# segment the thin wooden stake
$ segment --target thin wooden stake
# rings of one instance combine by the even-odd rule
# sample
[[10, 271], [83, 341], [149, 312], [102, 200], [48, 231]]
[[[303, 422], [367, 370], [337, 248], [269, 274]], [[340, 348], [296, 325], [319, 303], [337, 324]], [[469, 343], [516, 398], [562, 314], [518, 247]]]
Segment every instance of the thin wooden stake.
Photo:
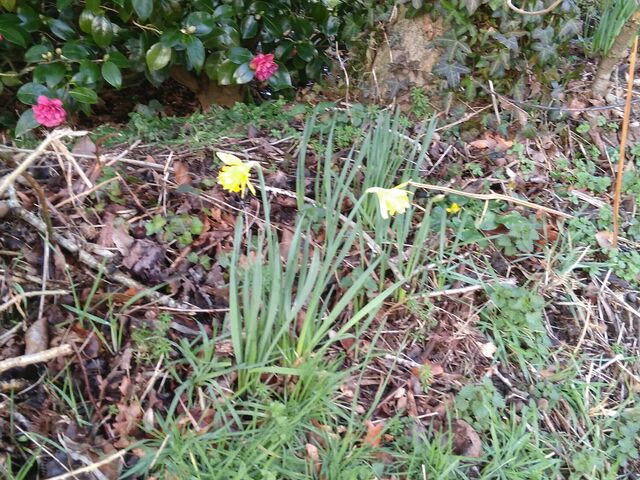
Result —
[[622, 183], [624, 173], [625, 157], [625, 150], [627, 141], [633, 91], [636, 57], [638, 46], [638, 36], [636, 34], [629, 58], [628, 86], [622, 126], [620, 145], [620, 152], [618, 161], [614, 195], [613, 218], [613, 226], [612, 245], [615, 249], [618, 243], [619, 221], [619, 212], [621, 199]]

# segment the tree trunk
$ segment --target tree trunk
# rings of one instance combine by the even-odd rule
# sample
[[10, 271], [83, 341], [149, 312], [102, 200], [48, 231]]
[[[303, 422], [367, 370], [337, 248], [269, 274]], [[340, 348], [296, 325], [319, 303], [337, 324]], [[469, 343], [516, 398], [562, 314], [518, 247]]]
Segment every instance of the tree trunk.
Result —
[[209, 79], [207, 75], [203, 73], [198, 76], [196, 76], [182, 67], [176, 66], [171, 69], [171, 77], [194, 93], [203, 111], [209, 110], [212, 104], [230, 107], [243, 100], [243, 89], [241, 85], [219, 85]]
[[601, 59], [592, 87], [592, 92], [595, 98], [603, 98], [606, 94], [612, 73], [617, 66], [626, 58], [628, 49], [633, 39], [640, 31], [640, 10], [638, 10], [623, 27], [619, 34], [616, 38], [608, 54]]

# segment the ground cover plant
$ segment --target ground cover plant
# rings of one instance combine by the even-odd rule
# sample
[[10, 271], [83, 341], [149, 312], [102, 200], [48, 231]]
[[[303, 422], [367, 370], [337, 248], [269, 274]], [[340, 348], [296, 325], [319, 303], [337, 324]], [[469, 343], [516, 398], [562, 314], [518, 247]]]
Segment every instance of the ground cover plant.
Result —
[[[617, 246], [612, 237], [614, 176], [624, 122], [618, 83], [604, 102], [590, 99], [591, 84], [554, 65], [566, 81], [547, 105], [534, 93], [516, 105], [504, 89], [470, 104], [463, 93], [454, 101], [449, 87], [436, 93], [417, 86], [407, 98], [391, 106], [365, 104], [340, 85], [303, 87], [294, 100], [277, 99], [173, 116], [173, 106], [147, 97], [127, 118], [82, 130], [66, 104], [35, 98], [31, 111], [40, 126], [0, 144], [0, 477], [10, 479], [374, 479], [628, 479], [640, 476], [639, 229], [640, 156], [637, 106], [632, 105]], [[464, 22], [495, 12], [506, 17], [506, 5], [465, 3]], [[150, 19], [166, 4], [158, 1], [144, 24], [132, 1], [132, 25], [154, 39]], [[354, 2], [378, 20], [386, 2]], [[352, 25], [344, 2], [327, 3], [328, 11], [342, 13], [341, 25]], [[117, 14], [105, 3], [99, 6], [110, 19]], [[59, 1], [51, 13], [74, 7]], [[5, 10], [16, 10], [22, 6], [0, 1]], [[585, 71], [595, 68], [580, 56]], [[66, 123], [55, 128], [64, 110]]]

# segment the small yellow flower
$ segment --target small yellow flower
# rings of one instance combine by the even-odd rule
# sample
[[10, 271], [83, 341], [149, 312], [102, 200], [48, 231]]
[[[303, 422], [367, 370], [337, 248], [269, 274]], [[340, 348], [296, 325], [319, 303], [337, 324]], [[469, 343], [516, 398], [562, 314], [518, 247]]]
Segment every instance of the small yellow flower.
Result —
[[373, 193], [377, 195], [380, 208], [380, 212], [383, 219], [387, 219], [397, 213], [404, 213], [411, 204], [408, 195], [411, 193], [403, 188], [409, 183], [407, 182], [390, 189], [375, 187], [370, 188], [366, 190], [366, 193]]
[[221, 152], [217, 152], [217, 156], [225, 164], [221, 169], [218, 175], [218, 183], [227, 191], [236, 193], [240, 192], [243, 198], [247, 188], [255, 195], [255, 189], [250, 180], [251, 169], [259, 164], [252, 161], [248, 162], [244, 162], [237, 157], [233, 155]]
[[461, 207], [456, 203], [455, 202], [451, 204], [446, 210], [447, 213], [454, 215], [461, 211]]

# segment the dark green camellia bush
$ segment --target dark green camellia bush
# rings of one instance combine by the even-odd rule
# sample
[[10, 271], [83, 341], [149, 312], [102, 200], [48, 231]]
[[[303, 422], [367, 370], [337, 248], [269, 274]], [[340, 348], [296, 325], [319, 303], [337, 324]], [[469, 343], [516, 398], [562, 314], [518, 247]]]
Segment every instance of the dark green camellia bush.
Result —
[[[193, 91], [204, 108], [217, 100], [223, 88], [239, 91], [238, 86], [255, 82], [276, 91], [319, 79], [330, 60], [326, 53], [343, 26], [347, 26], [352, 36], [354, 26], [367, 21], [358, 19], [374, 0], [348, 2], [321, 0], [89, 0], [85, 2], [70, 0], [45, 1], [37, 0], [0, 0], [0, 89], [9, 88], [23, 104], [34, 105], [40, 95], [62, 100], [67, 111], [81, 110], [89, 115], [92, 104], [97, 103], [101, 89], [107, 84], [117, 89], [143, 74], [155, 86], [172, 77]], [[250, 61], [259, 53], [273, 53], [279, 69], [264, 82], [257, 80]], [[15, 133], [19, 135], [39, 125], [29, 108], [20, 116]]]

